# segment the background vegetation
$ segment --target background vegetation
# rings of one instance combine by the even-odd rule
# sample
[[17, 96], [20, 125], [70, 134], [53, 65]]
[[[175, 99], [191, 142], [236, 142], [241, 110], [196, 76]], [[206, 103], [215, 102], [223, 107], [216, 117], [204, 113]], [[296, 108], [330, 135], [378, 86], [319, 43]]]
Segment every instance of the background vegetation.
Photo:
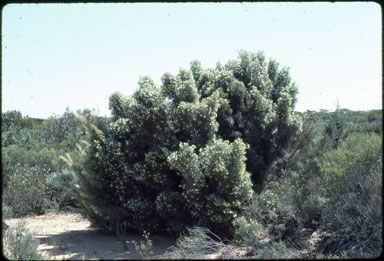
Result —
[[[14, 217], [43, 213], [52, 210], [77, 209], [95, 225], [107, 232], [121, 234], [128, 230], [175, 233], [182, 233], [177, 246], [163, 257], [170, 258], [198, 258], [198, 250], [209, 253], [222, 247], [230, 257], [236, 258], [228, 243], [248, 246], [248, 256], [254, 258], [377, 257], [382, 251], [382, 110], [354, 111], [337, 107], [334, 112], [323, 111], [294, 112], [297, 90], [289, 75], [289, 71], [272, 59], [267, 61], [262, 53], [240, 52], [238, 59], [230, 61], [223, 66], [219, 64], [213, 69], [203, 69], [198, 61], [191, 62], [190, 70], [181, 69], [177, 75], [163, 74], [161, 86], [157, 86], [147, 77], [143, 77], [136, 92], [128, 98], [116, 92], [110, 96], [111, 118], [100, 117], [87, 109], [73, 113], [68, 109], [61, 115], [56, 115], [44, 120], [27, 117], [16, 111], [2, 112], [2, 170], [3, 208]], [[313, 245], [310, 238], [320, 234], [320, 239]], [[229, 240], [225, 243], [218, 238]]]

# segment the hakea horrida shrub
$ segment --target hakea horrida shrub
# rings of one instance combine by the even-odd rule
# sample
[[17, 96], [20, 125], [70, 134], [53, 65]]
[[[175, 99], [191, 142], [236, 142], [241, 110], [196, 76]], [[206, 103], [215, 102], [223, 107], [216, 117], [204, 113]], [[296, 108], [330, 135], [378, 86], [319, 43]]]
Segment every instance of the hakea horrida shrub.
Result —
[[122, 230], [181, 231], [192, 225], [205, 226], [221, 234], [232, 235], [236, 228], [234, 224], [242, 207], [250, 203], [256, 188], [266, 180], [268, 169], [277, 158], [281, 157], [298, 128], [297, 122], [293, 115], [297, 90], [290, 78], [286, 68], [280, 69], [278, 63], [272, 60], [267, 63], [262, 53], [255, 54], [241, 51], [238, 60], [229, 61], [225, 66], [218, 65], [215, 69], [203, 69], [199, 61], [192, 62], [190, 70], [181, 70], [176, 76], [166, 72], [162, 78], [162, 85], [158, 86], [148, 77], [142, 77], [138, 83], [139, 87], [133, 95], [126, 97], [119, 93], [112, 94], [109, 101], [112, 117], [109, 124], [88, 124], [89, 145], [79, 175], [79, 189], [77, 194], [86, 215], [95, 226], [117, 233]]

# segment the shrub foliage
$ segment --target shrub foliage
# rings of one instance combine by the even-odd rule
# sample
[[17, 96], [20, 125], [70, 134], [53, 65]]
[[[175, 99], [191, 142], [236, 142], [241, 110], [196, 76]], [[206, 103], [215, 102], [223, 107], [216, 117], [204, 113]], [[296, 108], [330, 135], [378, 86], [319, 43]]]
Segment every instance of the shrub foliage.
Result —
[[249, 204], [255, 189], [262, 187], [269, 169], [275, 160], [281, 156], [298, 129], [298, 122], [293, 114], [297, 90], [289, 75], [288, 68], [280, 68], [275, 60], [266, 61], [263, 54], [241, 51], [238, 58], [214, 69], [203, 69], [199, 61], [192, 62], [190, 70], [181, 69], [177, 76], [166, 72], [162, 78], [162, 85], [158, 86], [148, 77], [142, 77], [139, 82], [139, 88], [132, 96], [126, 97], [119, 93], [112, 94], [109, 101], [113, 120], [108, 124], [87, 124], [89, 145], [82, 165], [77, 168], [80, 184], [77, 196], [85, 209], [85, 214], [95, 225], [110, 231], [130, 229], [138, 231], [153, 230], [183, 231], [189, 225], [203, 225], [226, 234], [233, 234], [233, 223], [243, 205]]
[[44, 213], [44, 200], [46, 197], [46, 190], [45, 179], [49, 172], [49, 170], [43, 167], [43, 168], [37, 166], [33, 167], [28, 167], [22, 166], [19, 164], [15, 167], [15, 171], [9, 179], [7, 187], [4, 191], [3, 196], [3, 202], [12, 208], [13, 212], [16, 217], [23, 216], [29, 214], [40, 214]]

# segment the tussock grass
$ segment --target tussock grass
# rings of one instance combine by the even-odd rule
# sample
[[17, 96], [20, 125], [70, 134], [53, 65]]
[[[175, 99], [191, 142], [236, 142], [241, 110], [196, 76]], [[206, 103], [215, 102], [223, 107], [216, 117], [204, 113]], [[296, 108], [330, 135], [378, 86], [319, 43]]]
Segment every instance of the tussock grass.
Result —
[[183, 234], [178, 238], [176, 242], [176, 246], [171, 247], [162, 255], [155, 257], [161, 259], [207, 259], [207, 255], [213, 254], [220, 251], [221, 249], [225, 249], [226, 247], [222, 240], [216, 235], [207, 228], [203, 227], [192, 227], [194, 228], [189, 228], [187, 234]]

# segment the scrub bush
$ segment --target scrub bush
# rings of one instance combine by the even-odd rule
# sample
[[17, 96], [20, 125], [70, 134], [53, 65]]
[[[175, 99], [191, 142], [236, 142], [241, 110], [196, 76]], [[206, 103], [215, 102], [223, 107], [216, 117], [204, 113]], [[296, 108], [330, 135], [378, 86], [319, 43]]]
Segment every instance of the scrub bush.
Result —
[[169, 158], [171, 167], [177, 170], [183, 178], [181, 185], [183, 190], [182, 195], [186, 207], [197, 224], [209, 227], [217, 231], [233, 234], [234, 228], [232, 223], [239, 213], [242, 206], [250, 203], [253, 194], [250, 173], [246, 172], [245, 167], [245, 152], [246, 146], [239, 138], [232, 143], [227, 141], [217, 140], [205, 147], [200, 149], [197, 156], [194, 152], [195, 148], [184, 143], [180, 144], [179, 151], [172, 154]]
[[76, 203], [72, 196], [70, 191], [73, 190], [78, 181], [77, 177], [73, 171], [69, 169], [64, 169], [59, 173], [55, 173], [57, 172], [52, 173], [47, 176], [45, 181], [47, 192], [48, 199], [46, 204], [55, 205], [56, 210], [60, 210], [65, 208], [68, 206], [74, 206]]
[[214, 69], [203, 69], [198, 61], [191, 62], [191, 70], [181, 69], [177, 76], [166, 72], [162, 78], [162, 85], [158, 86], [148, 77], [141, 77], [137, 91], [132, 96], [126, 97], [119, 93], [112, 94], [109, 103], [112, 114], [111, 122], [86, 123], [88, 144], [84, 158], [78, 163], [66, 159], [79, 177], [79, 189], [76, 196], [86, 216], [94, 225], [107, 231], [118, 233], [123, 230], [180, 232], [193, 225], [206, 226], [216, 233], [232, 236], [236, 229], [234, 225], [242, 207], [250, 203], [254, 190], [260, 190], [265, 184], [268, 171], [275, 160], [281, 157], [298, 129], [298, 120], [293, 111], [296, 101], [297, 88], [290, 78], [287, 67], [280, 69], [278, 63], [272, 60], [267, 62], [261, 51], [257, 54], [241, 51], [237, 60], [229, 61], [225, 66]]
[[37, 252], [37, 248], [39, 244], [38, 240], [33, 239], [33, 235], [25, 228], [25, 224], [22, 222], [16, 223], [16, 225], [3, 230], [3, 235], [2, 246], [4, 257], [11, 260], [44, 260], [42, 255]]
[[175, 246], [173, 246], [163, 254], [154, 258], [161, 259], [178, 259], [176, 260], [185, 259], [206, 259], [208, 254], [212, 254], [216, 252], [225, 247], [224, 243], [214, 234], [208, 229], [204, 227], [194, 227], [187, 229], [187, 233], [182, 234], [177, 240]]
[[376, 257], [381, 253], [382, 245], [382, 137], [376, 134], [352, 134], [341, 145], [338, 149], [329, 152], [325, 154], [320, 164], [321, 176], [320, 182], [321, 190], [321, 194], [325, 200], [324, 208], [322, 208], [322, 223], [323, 228], [334, 232], [337, 236], [332, 243], [333, 247], [328, 250], [339, 253], [341, 251], [346, 250], [350, 256], [357, 256], [360, 250], [368, 257]]
[[[374, 133], [366, 134], [353, 133], [349, 135], [336, 149], [332, 149], [320, 156], [299, 164], [297, 170], [286, 172], [278, 182], [278, 186], [273, 189], [272, 183], [268, 184], [267, 189], [257, 197], [256, 202], [260, 202], [253, 211], [261, 214], [266, 225], [272, 227], [279, 220], [278, 210], [284, 206], [298, 224], [291, 223], [291, 227], [295, 227], [299, 230], [301, 226], [308, 229], [326, 231], [332, 235], [321, 240], [317, 247], [317, 252], [325, 254], [340, 255], [344, 252], [351, 257], [375, 257], [380, 254], [382, 247], [382, 137]], [[286, 228], [290, 225], [286, 222], [282, 222]]]
[[259, 249], [254, 255], [249, 258], [254, 259], [281, 259], [279, 260], [286, 259], [293, 259], [297, 258], [297, 255], [295, 249], [292, 249], [285, 244], [284, 242], [280, 241], [278, 242], [272, 242], [266, 246], [262, 248]]
[[50, 172], [48, 168], [40, 167], [36, 166], [32, 167], [17, 165], [13, 174], [8, 179], [7, 188], [3, 192], [3, 202], [11, 208], [15, 217], [18, 217], [30, 214], [40, 214], [44, 213], [43, 200], [47, 198], [46, 191], [45, 179], [49, 172]]

